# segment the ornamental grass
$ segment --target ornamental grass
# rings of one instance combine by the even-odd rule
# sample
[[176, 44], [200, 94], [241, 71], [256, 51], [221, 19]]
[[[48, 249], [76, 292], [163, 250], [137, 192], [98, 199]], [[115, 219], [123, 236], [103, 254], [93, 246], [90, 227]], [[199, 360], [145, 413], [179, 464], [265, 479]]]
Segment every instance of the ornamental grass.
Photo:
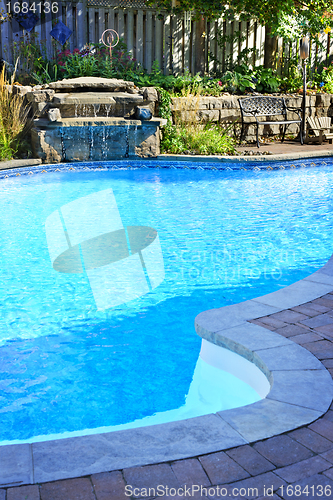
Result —
[[29, 149], [25, 138], [27, 133], [29, 132], [30, 124], [28, 119], [29, 107], [25, 104], [22, 96], [18, 94], [14, 94], [13, 89], [17, 64], [10, 83], [6, 77], [5, 68], [4, 66], [0, 74], [0, 160], [11, 160], [24, 147]]

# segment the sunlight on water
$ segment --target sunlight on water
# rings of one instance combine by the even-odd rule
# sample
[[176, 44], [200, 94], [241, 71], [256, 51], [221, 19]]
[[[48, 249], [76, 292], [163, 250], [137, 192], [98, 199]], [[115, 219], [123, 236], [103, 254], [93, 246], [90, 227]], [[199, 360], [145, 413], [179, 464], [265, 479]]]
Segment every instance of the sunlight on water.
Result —
[[[333, 168], [328, 166], [306, 170], [284, 170], [272, 172], [226, 172], [167, 169], [61, 172], [1, 179], [1, 209], [0, 350], [0, 440], [22, 440], [41, 435], [54, 434], [121, 425], [184, 408], [198, 363], [201, 341], [194, 331], [194, 319], [201, 311], [246, 300], [278, 289], [306, 276], [323, 265], [331, 255]], [[232, 408], [234, 392], [226, 381], [227, 406]], [[196, 414], [219, 410], [209, 404], [206, 409], [198, 409]], [[245, 385], [243, 404], [248, 404], [249, 390]], [[241, 392], [239, 388], [236, 395], [238, 406]]]

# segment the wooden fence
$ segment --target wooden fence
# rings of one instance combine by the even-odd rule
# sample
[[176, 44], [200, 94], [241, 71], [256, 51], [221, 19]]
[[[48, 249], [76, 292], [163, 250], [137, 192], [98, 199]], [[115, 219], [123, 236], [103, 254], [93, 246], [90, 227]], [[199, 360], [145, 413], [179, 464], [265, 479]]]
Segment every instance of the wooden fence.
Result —
[[[265, 28], [254, 21], [240, 21], [236, 19], [230, 22], [221, 19], [211, 22], [206, 22], [206, 30], [198, 35], [195, 22], [186, 12], [184, 16], [159, 15], [155, 10], [145, 7], [144, 0], [75, 0], [71, 1], [49, 0], [41, 0], [36, 3], [42, 11], [41, 19], [32, 31], [37, 41], [43, 44], [49, 58], [53, 57], [56, 49], [61, 49], [62, 45], [54, 40], [50, 34], [53, 27], [60, 19], [72, 32], [66, 45], [68, 49], [81, 48], [86, 44], [99, 42], [104, 29], [115, 29], [126, 44], [133, 57], [138, 61], [150, 72], [154, 61], [157, 60], [164, 73], [182, 74], [187, 71], [195, 73], [195, 36], [205, 37], [205, 71], [217, 70], [225, 71], [230, 63], [237, 63], [241, 53], [247, 53], [247, 63], [251, 66], [261, 65], [264, 61]], [[13, 64], [15, 56], [13, 44], [26, 34], [15, 19], [1, 24], [0, 46], [2, 58]], [[333, 53], [333, 37], [324, 34], [320, 36], [323, 46], [312, 43], [310, 58], [312, 67], [328, 59]], [[291, 58], [298, 56], [298, 42], [289, 45], [279, 38], [278, 45], [278, 67], [287, 66]], [[42, 12], [47, 2], [57, 5], [56, 11], [45, 16]], [[0, 10], [6, 13], [8, 6], [8, 0], [0, 0]], [[12, 10], [16, 0], [11, 0]], [[32, 5], [32, 0], [27, 0], [27, 4]]]

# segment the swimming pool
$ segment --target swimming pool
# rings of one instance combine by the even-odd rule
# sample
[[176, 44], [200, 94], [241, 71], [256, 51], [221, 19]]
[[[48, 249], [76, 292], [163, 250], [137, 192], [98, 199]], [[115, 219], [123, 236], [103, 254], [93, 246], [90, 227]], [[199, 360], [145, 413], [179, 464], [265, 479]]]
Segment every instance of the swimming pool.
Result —
[[[2, 390], [0, 439], [4, 442], [10, 439], [25, 440], [37, 435], [48, 435], [118, 425], [183, 406], [191, 384], [200, 349], [200, 340], [194, 332], [194, 317], [203, 310], [238, 302], [272, 291], [302, 278], [321, 266], [331, 255], [330, 237], [332, 226], [331, 217], [332, 165], [327, 161], [318, 168], [271, 171], [212, 170], [188, 169], [109, 169], [102, 163], [102, 168], [77, 172], [71, 165], [66, 172], [35, 171], [33, 175], [8, 177], [2, 180], [1, 208], [6, 217], [2, 219], [1, 239], [3, 254], [1, 285], [1, 384]], [[45, 226], [48, 217], [74, 201], [112, 190], [123, 227], [150, 227], [158, 233], [163, 260], [164, 278], [158, 286], [134, 299], [100, 311], [87, 274], [57, 272], [52, 268]]]

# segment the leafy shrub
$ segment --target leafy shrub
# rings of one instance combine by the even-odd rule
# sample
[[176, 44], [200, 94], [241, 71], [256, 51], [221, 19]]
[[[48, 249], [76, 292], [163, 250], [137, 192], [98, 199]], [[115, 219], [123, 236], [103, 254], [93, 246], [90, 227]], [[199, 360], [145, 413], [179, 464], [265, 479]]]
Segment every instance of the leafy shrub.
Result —
[[171, 127], [164, 134], [161, 144], [161, 151], [167, 153], [179, 154], [180, 153], [189, 153], [206, 155], [213, 154], [235, 154], [235, 139], [229, 137], [224, 129], [218, 125], [210, 125], [210, 124], [203, 127], [187, 126], [183, 125]]
[[127, 50], [124, 43], [121, 40], [117, 46], [117, 50], [112, 50], [112, 59], [110, 60], [109, 50], [102, 44], [94, 44], [87, 46], [82, 50], [76, 49], [72, 52], [68, 49], [57, 53], [57, 64], [60, 68], [60, 72], [63, 78], [73, 78], [85, 76], [97, 76], [109, 78], [122, 78], [128, 80], [137, 80], [144, 71], [142, 67], [136, 61]]
[[175, 125], [172, 124], [172, 119], [171, 106], [172, 100], [169, 92], [159, 87], [159, 116], [167, 119], [167, 124], [162, 130], [161, 152], [177, 154], [177, 153], [214, 154], [230, 154], [235, 153], [235, 140], [228, 136], [228, 129], [223, 129], [220, 125], [212, 124], [207, 124], [203, 126], [196, 120], [196, 113], [200, 97], [200, 88], [195, 95], [191, 94], [189, 89], [183, 89], [182, 94], [183, 100], [181, 100], [175, 116]]
[[248, 89], [255, 89], [255, 83], [250, 75], [243, 74], [237, 71], [228, 71], [221, 77], [221, 81], [225, 89], [233, 93], [234, 93], [239, 91], [243, 93]]
[[152, 66], [152, 70], [150, 74], [144, 73], [139, 75], [135, 81], [136, 85], [142, 87], [146, 87], [153, 86], [161, 88], [165, 90], [171, 90], [175, 87], [176, 83], [179, 78], [172, 75], [164, 75], [160, 69], [159, 64], [157, 60], [155, 60]]
[[271, 69], [260, 66], [260, 67], [256, 68], [253, 73], [256, 85], [255, 86], [256, 90], [260, 92], [278, 92], [281, 81], [280, 77]]
[[187, 73], [182, 78], [179, 82], [178, 86], [175, 86], [174, 91], [174, 95], [181, 95], [183, 90], [189, 91], [191, 95], [194, 94], [200, 93], [200, 95], [207, 96], [211, 95], [216, 96], [220, 95], [223, 90], [222, 85], [220, 80], [216, 78], [215, 79], [206, 75], [202, 76], [198, 74], [193, 77]]
[[298, 63], [297, 59], [294, 59], [289, 62], [288, 74], [281, 78], [281, 84], [280, 88], [284, 91], [295, 92], [299, 90], [302, 87], [303, 83], [302, 68]]

